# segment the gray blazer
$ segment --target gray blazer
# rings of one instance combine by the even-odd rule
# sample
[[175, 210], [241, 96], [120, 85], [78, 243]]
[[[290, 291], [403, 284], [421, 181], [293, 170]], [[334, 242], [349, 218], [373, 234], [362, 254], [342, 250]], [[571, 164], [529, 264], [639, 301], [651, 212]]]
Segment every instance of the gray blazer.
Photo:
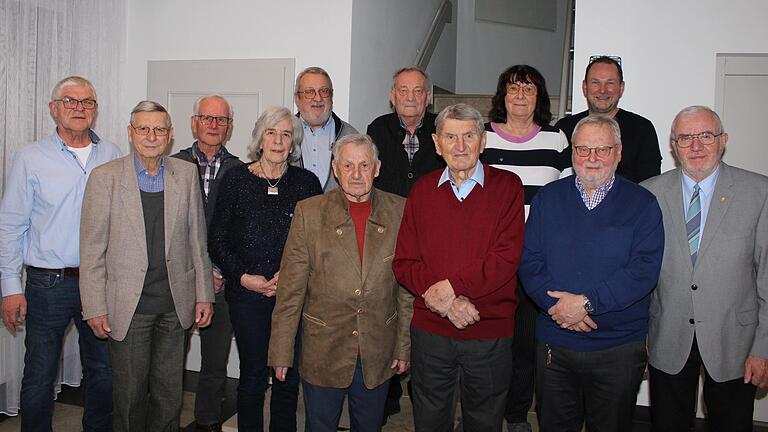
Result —
[[768, 359], [768, 219], [768, 178], [764, 176], [721, 163], [695, 267], [690, 263], [684, 215], [680, 168], [645, 181], [641, 184], [655, 194], [662, 209], [665, 229], [665, 250], [659, 281], [651, 299], [649, 335], [649, 363], [668, 374], [678, 374], [688, 358], [695, 333], [703, 363], [714, 380], [720, 382], [745, 376], [744, 363], [748, 354]]
[[[132, 154], [95, 168], [87, 181], [82, 210], [80, 234], [80, 289], [84, 320], [107, 314], [112, 330], [110, 338], [120, 341], [125, 338], [141, 294], [148, 264], [146, 238], [142, 206]], [[199, 302], [214, 302], [211, 267], [208, 255], [204, 213], [199, 188], [198, 174], [195, 165], [175, 158], [165, 158], [164, 185], [164, 207], [165, 243], [168, 277], [177, 315], [182, 326], [188, 329], [194, 322], [195, 305]]]

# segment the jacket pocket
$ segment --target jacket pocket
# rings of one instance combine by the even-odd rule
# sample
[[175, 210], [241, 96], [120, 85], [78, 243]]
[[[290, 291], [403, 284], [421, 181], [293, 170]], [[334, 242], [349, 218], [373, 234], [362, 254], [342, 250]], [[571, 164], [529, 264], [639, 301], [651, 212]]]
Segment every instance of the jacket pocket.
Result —
[[398, 316], [398, 314], [396, 310], [391, 316], [387, 319], [385, 324], [388, 325]]
[[737, 316], [737, 320], [741, 325], [745, 326], [757, 323], [758, 317], [758, 310], [756, 309], [749, 310], [738, 312]]
[[327, 324], [322, 320], [304, 312], [302, 314], [304, 318], [308, 321], [321, 326], [327, 326]]

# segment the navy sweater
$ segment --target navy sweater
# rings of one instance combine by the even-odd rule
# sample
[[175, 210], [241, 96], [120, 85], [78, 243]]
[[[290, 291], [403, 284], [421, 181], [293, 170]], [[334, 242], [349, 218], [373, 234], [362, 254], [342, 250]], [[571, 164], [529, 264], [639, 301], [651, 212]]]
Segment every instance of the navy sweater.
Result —
[[[658, 281], [664, 246], [664, 235], [661, 211], [655, 197], [645, 189], [619, 176], [603, 201], [591, 211], [586, 208], [576, 187], [575, 178], [571, 176], [551, 183], [540, 190], [534, 198], [526, 226], [524, 249], [519, 272], [525, 290], [541, 309], [536, 326], [538, 340], [555, 346], [578, 351], [593, 351], [606, 349], [630, 342], [645, 340], [648, 328], [650, 293]], [[546, 312], [558, 300], [547, 295], [547, 291], [561, 291], [588, 296], [594, 308], [593, 319], [599, 328], [588, 333], [578, 333], [559, 327]]]

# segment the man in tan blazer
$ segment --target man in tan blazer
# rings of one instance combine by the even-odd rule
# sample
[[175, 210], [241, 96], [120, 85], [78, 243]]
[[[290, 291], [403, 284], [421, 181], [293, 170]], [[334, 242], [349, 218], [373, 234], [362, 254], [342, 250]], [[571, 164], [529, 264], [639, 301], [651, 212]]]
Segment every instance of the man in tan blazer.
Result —
[[349, 394], [349, 408], [352, 431], [379, 431], [390, 378], [407, 370], [410, 356], [409, 326], [412, 314], [412, 296], [396, 282], [391, 265], [405, 199], [373, 188], [373, 180], [379, 171], [378, 151], [369, 136], [355, 134], [341, 138], [333, 147], [333, 169], [341, 188], [298, 203], [282, 259], [276, 305], [273, 314], [268, 364], [275, 368], [276, 377], [283, 381], [294, 356], [294, 341], [300, 321], [302, 330], [300, 367], [306, 408], [306, 420], [311, 431], [336, 431], [345, 395]]
[[81, 278], [80, 287], [84, 318], [97, 337], [108, 339], [113, 372], [114, 431], [150, 430], [178, 430], [182, 396], [182, 380], [186, 329], [195, 324], [202, 328], [209, 324], [214, 300], [211, 264], [207, 254], [205, 223], [196, 169], [193, 165], [164, 155], [172, 136], [170, 116], [160, 104], [143, 100], [132, 111], [127, 133], [134, 153], [93, 170], [86, 187], [81, 218], [80, 242]]

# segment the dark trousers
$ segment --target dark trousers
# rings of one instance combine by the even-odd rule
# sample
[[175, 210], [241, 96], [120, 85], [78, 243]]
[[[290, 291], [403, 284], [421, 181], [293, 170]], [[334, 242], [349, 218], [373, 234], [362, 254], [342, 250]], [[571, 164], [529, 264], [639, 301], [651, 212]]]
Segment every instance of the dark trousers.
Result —
[[538, 312], [535, 306], [523, 289], [518, 280], [516, 295], [519, 301], [515, 317], [515, 335], [512, 348], [513, 358], [511, 383], [507, 398], [507, 403], [504, 418], [509, 423], [527, 423], [527, 415], [533, 401], [534, 389], [536, 343], [535, 336], [535, 325]]
[[84, 431], [108, 431], [112, 429], [112, 369], [110, 365], [107, 340], [98, 340], [82, 317], [78, 279], [28, 268], [25, 294], [27, 303], [24, 369], [22, 381], [20, 404], [22, 431], [50, 431], [54, 399], [54, 385], [58, 374], [64, 334], [69, 324], [73, 319], [79, 333], [80, 357], [83, 369], [84, 409], [82, 423]]
[[[227, 300], [229, 304], [230, 317], [237, 344], [240, 362], [240, 375], [238, 387], [238, 431], [264, 431], [264, 401], [270, 370], [267, 365], [267, 360], [271, 326], [271, 318], [275, 299], [240, 291], [240, 287], [227, 292]], [[271, 390], [269, 430], [273, 432], [282, 431], [295, 432], [299, 382], [298, 363], [299, 352], [296, 348], [294, 358], [294, 364], [288, 371], [285, 383], [274, 379]]]
[[631, 431], [636, 397], [646, 364], [647, 355], [644, 341], [625, 344], [605, 350], [586, 352], [580, 352], [549, 346], [541, 342], [537, 344], [536, 370], [537, 390], [536, 394], [540, 418], [540, 432], [580, 432], [585, 421], [589, 432], [606, 432]]
[[378, 432], [381, 428], [381, 424], [390, 381], [386, 381], [373, 389], [366, 388], [364, 381], [361, 359], [358, 355], [352, 383], [349, 388], [337, 388], [318, 386], [302, 380], [303, 392], [306, 410], [307, 432], [336, 432], [341, 414], [345, 395], [348, 396], [348, 404], [350, 420], [350, 430], [357, 432]]
[[196, 422], [202, 425], [208, 425], [221, 422], [222, 401], [227, 380], [227, 366], [233, 331], [229, 314], [229, 309], [222, 292], [216, 296], [216, 302], [214, 306], [214, 315], [210, 326], [199, 330], [200, 342], [201, 365], [198, 384], [196, 392], [194, 413]]
[[512, 338], [472, 340], [461, 340], [436, 335], [411, 327], [411, 376], [413, 395], [414, 422], [416, 431], [433, 432], [452, 432], [455, 413], [456, 392], [460, 390], [463, 427], [464, 432], [486, 432], [501, 431], [506, 399], [510, 381], [512, 357]]
[[168, 431], [178, 431], [183, 393], [183, 378], [186, 330], [182, 328], [175, 311], [159, 314], [134, 314], [126, 336], [123, 341], [109, 340], [109, 348], [114, 371], [114, 428], [115, 432]]
[[651, 366], [649, 367], [650, 381], [651, 413], [654, 431], [688, 431], [692, 427], [695, 416], [695, 407], [700, 371], [704, 369], [704, 400], [706, 405], [707, 419], [710, 430], [714, 432], [726, 431], [728, 432], [753, 431], [753, 410], [756, 387], [750, 384], [743, 384], [743, 378], [722, 382], [714, 381], [703, 365], [695, 338], [690, 355], [682, 370], [677, 374], [668, 374]]

